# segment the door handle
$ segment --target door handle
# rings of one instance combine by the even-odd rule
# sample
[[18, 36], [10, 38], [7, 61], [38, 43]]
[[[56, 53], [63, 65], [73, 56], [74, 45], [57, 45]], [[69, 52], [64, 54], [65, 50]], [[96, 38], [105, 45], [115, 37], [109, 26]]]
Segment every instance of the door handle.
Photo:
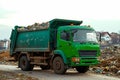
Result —
[[61, 47], [62, 47], [62, 45], [58, 46]]
[[69, 46], [71, 46], [71, 43], [68, 43]]

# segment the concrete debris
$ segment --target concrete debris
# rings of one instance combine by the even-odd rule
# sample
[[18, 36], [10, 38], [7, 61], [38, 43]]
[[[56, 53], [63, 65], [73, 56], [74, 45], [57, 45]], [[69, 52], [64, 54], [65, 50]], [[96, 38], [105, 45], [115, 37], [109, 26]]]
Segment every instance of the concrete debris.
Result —
[[101, 63], [95, 66], [92, 66], [92, 69], [90, 69], [96, 73], [106, 74], [107, 76], [110, 75], [114, 75], [112, 74], [116, 75], [119, 75], [120, 77], [120, 47], [112, 46], [113, 47], [108, 47], [101, 51], [101, 55], [99, 59], [100, 62]]
[[120, 70], [116, 73], [120, 75]]
[[[13, 65], [17, 65], [17, 62], [13, 62], [15, 61], [13, 59], [15, 58], [10, 57], [9, 52], [10, 51], [3, 51], [2, 53], [1, 51], [0, 58], [0, 64]], [[12, 59], [12, 60], [11, 61], [11, 59]]]

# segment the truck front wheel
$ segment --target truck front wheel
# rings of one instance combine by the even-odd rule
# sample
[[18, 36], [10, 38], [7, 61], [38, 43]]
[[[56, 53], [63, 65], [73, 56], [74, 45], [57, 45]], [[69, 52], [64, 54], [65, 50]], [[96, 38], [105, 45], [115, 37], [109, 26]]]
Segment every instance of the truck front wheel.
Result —
[[64, 63], [62, 58], [58, 56], [59, 57], [55, 57], [53, 61], [53, 69], [55, 73], [60, 74], [64, 74], [65, 73], [67, 69]]
[[21, 70], [25, 71], [29, 71], [33, 70], [34, 65], [32, 65], [31, 66], [30, 61], [29, 62], [26, 56], [22, 56], [21, 58], [20, 56], [20, 61], [19, 62]]
[[89, 70], [89, 66], [78, 66], [80, 67], [76, 67], [76, 70], [80, 73], [84, 73], [88, 71]]

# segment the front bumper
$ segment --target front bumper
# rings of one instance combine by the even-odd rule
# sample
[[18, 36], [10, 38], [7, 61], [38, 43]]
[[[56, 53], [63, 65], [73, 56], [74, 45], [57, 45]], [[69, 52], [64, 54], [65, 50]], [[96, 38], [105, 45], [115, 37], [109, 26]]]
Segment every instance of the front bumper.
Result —
[[80, 61], [78, 62], [73, 62], [72, 60], [70, 65], [71, 67], [80, 66], [86, 66], [95, 65], [99, 63], [98, 59], [94, 57], [95, 58], [89, 57], [84, 57], [80, 58]]

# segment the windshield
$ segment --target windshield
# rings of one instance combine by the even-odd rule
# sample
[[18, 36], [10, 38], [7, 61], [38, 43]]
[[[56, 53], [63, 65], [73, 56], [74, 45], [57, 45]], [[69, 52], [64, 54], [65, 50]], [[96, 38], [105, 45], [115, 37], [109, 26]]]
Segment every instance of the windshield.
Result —
[[77, 29], [72, 31], [73, 41], [75, 42], [79, 42], [81, 43], [86, 42], [93, 42], [98, 43], [95, 31], [91, 30], [79, 30]]

